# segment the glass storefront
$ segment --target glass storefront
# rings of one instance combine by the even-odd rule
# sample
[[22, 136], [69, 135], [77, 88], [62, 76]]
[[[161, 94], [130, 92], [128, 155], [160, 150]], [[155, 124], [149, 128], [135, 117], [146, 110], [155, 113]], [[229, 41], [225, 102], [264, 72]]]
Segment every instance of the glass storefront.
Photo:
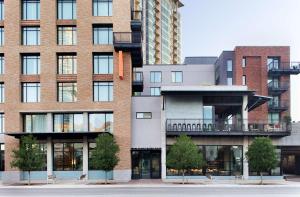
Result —
[[0, 171], [4, 171], [5, 167], [5, 154], [4, 156], [5, 152], [5, 145], [4, 144], [0, 144]]
[[157, 150], [153, 149], [155, 150], [132, 150], [132, 179], [159, 179], [161, 176], [161, 150]]
[[[224, 176], [234, 176], [243, 174], [243, 150], [242, 146], [217, 146], [213, 145], [211, 146], [199, 146], [199, 153], [202, 153], [204, 158], [205, 158], [206, 164], [203, 168], [189, 170], [186, 174], [188, 176], [201, 176], [205, 175]], [[176, 170], [167, 167], [167, 176], [179, 176], [182, 174]]]
[[54, 163], [53, 167], [54, 171], [80, 171], [82, 170], [83, 156], [83, 143], [54, 143], [53, 148], [54, 146]]

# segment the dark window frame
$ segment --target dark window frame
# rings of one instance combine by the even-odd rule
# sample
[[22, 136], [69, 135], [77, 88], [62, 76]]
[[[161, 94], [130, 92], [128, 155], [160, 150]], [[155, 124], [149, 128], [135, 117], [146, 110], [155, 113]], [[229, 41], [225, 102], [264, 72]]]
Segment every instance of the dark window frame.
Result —
[[[112, 81], [94, 81], [93, 84], [93, 101], [96, 102], [112, 102], [114, 99], [114, 82]], [[100, 92], [99, 90], [101, 86], [104, 86], [108, 88], [107, 93], [107, 97], [108, 99], [104, 101], [100, 101]], [[95, 88], [99, 89], [98, 90], [98, 92], [97, 99], [94, 98], [96, 98], [95, 95]], [[112, 92], [112, 99], [110, 96]], [[101, 85], [102, 84], [104, 85]]]
[[[93, 0], [93, 9], [92, 7], [93, 12], [93, 16], [112, 16], [113, 14], [113, 8], [112, 10], [113, 5], [111, 4], [113, 4], [113, 0]], [[100, 15], [98, 12], [98, 7], [99, 5], [101, 3], [107, 3], [107, 11], [108, 15]], [[95, 9], [97, 10], [97, 13], [95, 13]], [[97, 8], [95, 8], [95, 4], [97, 7]]]
[[112, 112], [91, 112], [89, 113], [88, 114], [88, 128], [89, 132], [97, 132], [95, 131], [91, 131], [90, 120], [90, 115], [93, 115], [100, 114], [104, 115], [105, 122], [105, 131], [103, 132], [111, 132], [112, 134], [113, 130], [113, 125], [111, 125], [110, 129], [111, 127], [110, 131], [108, 131], [106, 130], [107, 128], [107, 115], [112, 115], [113, 122], [114, 124], [114, 113]]
[[[84, 120], [84, 116], [83, 113], [53, 113], [53, 123], [52, 121], [53, 129], [53, 133], [70, 133], [83, 132], [84, 130], [84, 125], [82, 125], [82, 130], [80, 131], [76, 131], [75, 128], [75, 116], [73, 115], [82, 115], [83, 120]], [[62, 125], [62, 131], [55, 131], [55, 116], [57, 115], [61, 115], [62, 117], [62, 123], [65, 124], [64, 121], [65, 120], [64, 116], [67, 115], [72, 115], [72, 131], [67, 131], [63, 130], [65, 129]]]
[[[62, 103], [67, 102], [65, 103], [76, 102], [77, 100], [77, 94], [75, 97], [73, 94], [72, 99], [72, 101], [64, 101], [63, 95], [64, 91], [63, 89], [65, 84], [72, 84], [72, 91], [75, 91], [76, 88], [76, 94], [77, 92], [77, 82], [58, 82], [57, 85], [57, 101]], [[62, 97], [61, 95], [62, 100], [60, 100], [60, 92], [61, 93]], [[61, 91], [60, 90], [60, 88], [62, 88]]]
[[[40, 20], [40, 0], [22, 0], [22, 4], [21, 13], [22, 20]], [[37, 18], [33, 19], [28, 19], [27, 10], [28, 4], [30, 3], [35, 3], [39, 5], [37, 5], [36, 14]]]
[[[57, 0], [57, 19], [60, 20], [76, 20], [77, 18], [77, 1], [75, 0]], [[65, 3], [72, 3], [72, 17], [71, 19], [67, 18], [64, 18], [64, 13], [63, 4]], [[60, 7], [59, 8], [60, 3], [62, 5], [61, 8], [61, 10], [59, 9]], [[60, 16], [60, 12], [61, 14], [61, 19]]]
[[[94, 24], [93, 27], [93, 45], [112, 45], [113, 43], [113, 25], [111, 24], [104, 24], [98, 25], [100, 24]], [[100, 37], [98, 36], [99, 32], [101, 32], [102, 31], [106, 33], [107, 33], [107, 42], [103, 43], [100, 43], [100, 39], [99, 39]]]
[[[53, 161], [52, 165], [53, 167], [53, 171], [82, 171], [83, 167], [83, 143], [81, 142], [56, 142], [52, 144], [53, 154]], [[82, 145], [81, 152], [81, 156], [80, 154], [82, 165], [81, 163], [81, 168], [77, 169], [76, 168], [75, 164], [71, 164], [71, 169], [67, 170], [65, 169], [67, 168], [65, 164], [66, 164], [65, 159], [66, 154], [65, 149], [69, 149], [69, 146], [64, 146], [68, 144], [71, 144], [74, 151], [72, 152], [73, 154], [71, 155], [73, 161], [76, 157], [76, 153], [79, 153], [75, 151], [75, 144], [80, 144]], [[62, 153], [62, 159], [63, 163], [62, 165], [62, 169], [57, 170], [56, 164], [55, 163], [56, 159], [55, 158], [55, 153], [58, 152]], [[62, 151], [56, 151], [55, 148], [55, 144], [62, 144]], [[68, 152], [70, 156], [70, 153], [71, 151]]]
[[[57, 74], [62, 75], [72, 75], [77, 74], [77, 54], [75, 53], [58, 53], [57, 56]], [[72, 73], [64, 73], [64, 69], [63, 65], [64, 60], [72, 60]], [[62, 65], [60, 65], [60, 62], [62, 62]]]
[[[152, 112], [136, 112], [136, 119], [152, 119], [152, 114]], [[145, 118], [144, 114], [150, 114], [151, 116], [151, 117], [147, 118]], [[143, 114], [143, 118], [138, 118], [138, 114]]]
[[[33, 123], [33, 116], [40, 115], [46, 116], [47, 115], [46, 113], [31, 113], [29, 114], [24, 114], [22, 115], [23, 121], [23, 125], [22, 123], [23, 127], [23, 132], [26, 133], [35, 133], [33, 130], [33, 125], [32, 127]], [[31, 124], [30, 132], [27, 132], [26, 129], [26, 116], [30, 116], [30, 120]], [[46, 117], [46, 121], [47, 121], [47, 117]]]
[[[114, 70], [114, 58], [113, 53], [93, 53], [93, 73], [94, 75], [109, 74], [113, 74]], [[98, 64], [101, 57], [103, 57], [107, 58], [108, 62], [107, 68], [108, 72], [109, 73], [100, 73], [100, 65], [95, 63], [96, 61], [97, 60], [98, 60]], [[112, 65], [110, 65], [110, 59], [112, 59]], [[98, 70], [98, 72], [95, 71]]]
[[[41, 86], [40, 82], [23, 82], [25, 83], [21, 83], [21, 89], [22, 87], [21, 96], [21, 102], [24, 103], [37, 103], [41, 101], [40, 96], [40, 90]], [[24, 87], [25, 89], [30, 88], [35, 88], [36, 93], [35, 97], [36, 96], [35, 102], [28, 102], [28, 96], [27, 92], [28, 92], [26, 89], [26, 96], [24, 92]], [[35, 84], [34, 86], [32, 85]], [[30, 85], [31, 83], [31, 87]]]
[[[21, 64], [22, 68], [21, 71], [22, 75], [39, 75], [40, 73], [40, 54], [38, 53], [34, 54], [34, 53], [30, 54], [21, 54]], [[28, 60], [26, 59], [35, 59], [38, 63], [38, 65], [36, 69], [37, 71], [37, 73], [33, 74], [28, 74], [27, 67], [28, 69], [27, 65], [27, 61], [25, 66], [24, 63], [25, 63], [24, 60]], [[24, 71], [24, 66], [26, 67], [25, 72]], [[29, 58], [30, 57], [32, 58]]]
[[0, 143], [0, 171], [4, 171], [5, 169], [5, 144], [4, 143]]
[[[72, 46], [77, 45], [77, 27], [75, 26], [57, 26], [57, 44], [60, 46]], [[70, 43], [65, 43], [67, 42], [63, 39], [65, 35], [65, 33], [67, 33], [68, 32], [72, 32], [72, 42]], [[69, 29], [70, 28], [72, 29]]]
[[[38, 26], [23, 26], [22, 29], [22, 37], [21, 41], [22, 40], [21, 44], [27, 46], [36, 46], [40, 45], [40, 27]], [[34, 39], [36, 39], [34, 44], [32, 43], [28, 43], [28, 37], [29, 32], [34, 32], [34, 36], [37, 37]]]

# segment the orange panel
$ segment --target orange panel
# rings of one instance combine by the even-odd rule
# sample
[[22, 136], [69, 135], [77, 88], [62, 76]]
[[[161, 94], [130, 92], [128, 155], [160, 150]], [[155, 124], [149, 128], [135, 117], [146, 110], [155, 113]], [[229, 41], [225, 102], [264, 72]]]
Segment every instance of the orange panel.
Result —
[[119, 51], [119, 66], [118, 64], [119, 68], [119, 77], [122, 81], [124, 78], [124, 64], [123, 55], [123, 51]]

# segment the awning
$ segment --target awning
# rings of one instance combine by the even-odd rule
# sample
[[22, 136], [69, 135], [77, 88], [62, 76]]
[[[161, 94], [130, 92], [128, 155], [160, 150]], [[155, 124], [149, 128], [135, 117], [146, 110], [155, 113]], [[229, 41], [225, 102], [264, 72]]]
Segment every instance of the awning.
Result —
[[83, 139], [83, 137], [87, 137], [89, 139], [93, 139], [97, 137], [98, 135], [102, 135], [105, 133], [111, 134], [108, 132], [83, 132], [57, 133], [52, 132], [50, 133], [34, 133], [16, 132], [12, 132], [10, 133], [5, 133], [5, 135], [12, 136], [18, 139], [19, 139], [23, 136], [26, 136], [31, 135], [39, 140], [45, 140], [49, 137], [51, 137], [53, 139]]
[[248, 100], [248, 104], [246, 109], [248, 109], [248, 113], [249, 112], [260, 106], [264, 104], [270, 100], [271, 100], [271, 97], [269, 97], [258, 95], [253, 95], [249, 97]]

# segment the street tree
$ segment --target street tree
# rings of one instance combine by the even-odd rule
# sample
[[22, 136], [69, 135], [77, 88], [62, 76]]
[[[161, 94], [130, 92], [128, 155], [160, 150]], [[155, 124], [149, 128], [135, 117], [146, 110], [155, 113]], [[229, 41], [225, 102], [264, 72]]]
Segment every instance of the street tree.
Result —
[[174, 145], [171, 146], [168, 154], [167, 155], [167, 167], [175, 169], [182, 173], [182, 184], [186, 183], [185, 182], [185, 173], [189, 170], [196, 168], [202, 168], [205, 163], [203, 157], [202, 153], [199, 152], [199, 148], [192, 142], [191, 138], [185, 135], [180, 135], [182, 136], [178, 137]]
[[246, 154], [247, 160], [248, 158], [250, 168], [254, 171], [258, 173], [260, 176], [261, 180], [260, 184], [263, 184], [263, 172], [267, 172], [273, 169], [277, 166], [278, 162], [278, 159], [276, 153], [275, 146], [273, 146], [271, 139], [266, 137], [256, 137], [249, 147], [248, 151]]
[[91, 156], [91, 165], [96, 169], [105, 171], [105, 184], [107, 184], [107, 176], [108, 172], [113, 170], [118, 163], [119, 161], [118, 153], [120, 149], [113, 136], [109, 134], [101, 134], [103, 135], [99, 135], [96, 139], [96, 146], [94, 150], [92, 151]]
[[11, 163], [10, 162], [11, 167], [19, 168], [21, 171], [28, 172], [28, 185], [32, 184], [31, 183], [31, 171], [39, 170], [43, 167], [44, 161], [41, 150], [36, 139], [31, 135], [27, 136], [25, 136], [21, 137], [20, 141], [20, 145], [18, 149], [14, 149], [12, 152], [12, 157], [13, 159]]

